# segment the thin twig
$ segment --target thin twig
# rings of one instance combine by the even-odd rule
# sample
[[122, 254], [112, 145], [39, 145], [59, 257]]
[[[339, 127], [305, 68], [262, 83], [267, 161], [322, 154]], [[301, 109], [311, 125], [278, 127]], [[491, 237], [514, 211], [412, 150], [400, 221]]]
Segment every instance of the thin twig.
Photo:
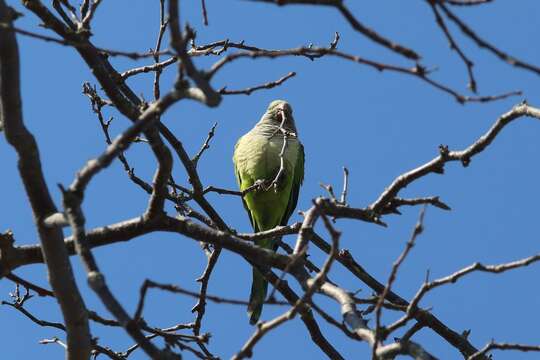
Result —
[[498, 343], [493, 340], [478, 352], [467, 358], [467, 360], [475, 360], [479, 359], [485, 355], [489, 352], [493, 350], [512, 350], [524, 352], [540, 352], [540, 346], [536, 345], [532, 345], [509, 343]]
[[437, 6], [440, 7], [450, 20], [456, 24], [464, 34], [472, 40], [480, 47], [486, 49], [498, 57], [503, 61], [509, 64], [535, 73], [540, 75], [540, 67], [524, 62], [500, 50], [490, 43], [480, 37], [466, 24], [446, 6], [443, 0], [432, 0], [437, 2]]
[[51, 322], [44, 320], [39, 319], [33, 315], [23, 307], [23, 306], [16, 303], [11, 303], [4, 301], [3, 300], [0, 304], [9, 306], [19, 311], [33, 322], [40, 326], [45, 327], [51, 327], [65, 331], [66, 331], [66, 328], [64, 324], [60, 323]]
[[202, 12], [204, 25], [207, 26], [209, 25], [208, 20], [208, 18], [206, 4], [205, 0], [201, 0], [201, 2]]
[[383, 291], [379, 296], [379, 298], [375, 307], [375, 340], [372, 353], [373, 360], [377, 359], [377, 350], [379, 343], [379, 341], [385, 337], [381, 337], [380, 331], [381, 327], [381, 318], [383, 306], [382, 306], [396, 278], [398, 270], [414, 245], [417, 238], [423, 231], [423, 226], [426, 207], [424, 206], [421, 210], [418, 219], [411, 236], [407, 242], [405, 248], [393, 264], [387, 283]]
[[409, 341], [412, 336], [419, 331], [425, 327], [425, 325], [419, 322], [416, 322], [411, 328], [407, 330], [403, 336], [398, 340], [403, 341]]
[[[154, 54], [154, 62], [156, 66], [159, 62], [160, 57], [159, 53], [161, 48], [162, 40], [168, 24], [165, 19], [164, 0], [160, 0], [160, 19], [159, 21], [160, 25], [157, 39], [155, 49], [153, 50]], [[154, 99], [157, 100], [160, 98], [160, 77], [162, 72], [162, 68], [166, 66], [165, 64], [163, 67], [155, 67], [154, 82], [153, 89], [154, 87]]]
[[[403, 326], [419, 311], [418, 305], [424, 296], [431, 290], [440, 286], [456, 282], [463, 277], [473, 272], [478, 271], [498, 274], [507, 271], [528, 266], [533, 263], [540, 261], [540, 254], [538, 254], [516, 261], [495, 265], [484, 265], [477, 262], [454, 273], [445, 277], [431, 281], [430, 282], [427, 275], [424, 283], [407, 306], [407, 310], [405, 315], [387, 327], [387, 332], [390, 333]], [[467, 354], [470, 356], [473, 354]]]
[[54, 293], [51, 291], [34, 284], [12, 273], [11, 273], [4, 276], [8, 279], [12, 281], [17, 284], [19, 284], [23, 286], [28, 289], [30, 289], [34, 291], [40, 296], [45, 297], [45, 296], [54, 297]]
[[[133, 76], [143, 73], [147, 73], [152, 72], [159, 73], [166, 67], [170, 65], [175, 64], [178, 60], [178, 58], [173, 56], [161, 62], [156, 62], [152, 65], [148, 65], [131, 69], [124, 72], [120, 75], [122, 79], [126, 79]], [[156, 52], [156, 58], [160, 54]]]
[[[134, 314], [134, 319], [141, 318], [142, 310], [144, 304], [144, 300], [142, 300], [146, 295], [147, 289], [152, 288], [157, 288], [166, 291], [179, 294], [185, 295], [194, 298], [199, 299], [200, 293], [198, 292], [187, 290], [183, 288], [176, 285], [158, 283], [147, 279], [143, 284], [141, 288], [141, 294], [135, 315]], [[206, 297], [207, 300], [214, 302], [218, 304], [239, 305], [243, 306], [248, 305], [248, 301], [228, 298], [212, 295], [207, 294]], [[282, 301], [273, 300], [265, 302], [265, 304], [274, 305], [278, 305], [282, 306], [288, 304], [288, 302]]]
[[[44, 35], [19, 28], [8, 24], [4, 22], [0, 22], [0, 28], [15, 32], [25, 36], [43, 41], [55, 43], [59, 45], [71, 47], [79, 47], [88, 48], [89, 44], [78, 42], [80, 41], [61, 39]], [[95, 47], [100, 53], [113, 57], [126, 57], [132, 60], [137, 60], [143, 58], [149, 58], [154, 56], [154, 52], [144, 52], [126, 51]], [[173, 53], [169, 50], [158, 53], [161, 55], [173, 55]]]
[[343, 167], [343, 187], [340, 199], [340, 203], [344, 205], [347, 205], [347, 199], [349, 180], [349, 171], [347, 167]]
[[[61, 323], [51, 322], [45, 320], [39, 319], [28, 311], [23, 306], [25, 300], [24, 299], [17, 300], [12, 303], [10, 303], [3, 301], [0, 303], [3, 305], [7, 305], [19, 311], [20, 312], [33, 322], [40, 326], [45, 327], [52, 327], [61, 330], [66, 331], [65, 325]], [[124, 360], [114, 352], [97, 344], [98, 343], [92, 343], [93, 353], [104, 354], [115, 360]], [[63, 347], [67, 349], [67, 345], [59, 341], [55, 341], [54, 339], [59, 339], [55, 337], [51, 340], [47, 340], [47, 339], [40, 341], [41, 344], [58, 343]]]
[[92, 0], [87, 8], [88, 9], [84, 15], [84, 16], [81, 23], [81, 27], [84, 29], [90, 29], [90, 23], [95, 14], [96, 11], [101, 2], [101, 0]]
[[428, 204], [447, 211], [452, 210], [446, 203], [442, 202], [438, 196], [430, 196], [432, 197], [408, 198], [406, 199], [397, 197], [393, 198], [385, 207], [382, 212], [384, 214], [390, 213], [401, 214], [398, 208], [402, 206], [415, 206], [424, 204]]
[[202, 275], [197, 280], [201, 285], [197, 303], [194, 306], [191, 310], [193, 312], [197, 312], [195, 323], [193, 330], [194, 334], [199, 335], [201, 326], [202, 326], [202, 321], [205, 313], [206, 307], [207, 290], [209, 281], [213, 270], [217, 262], [221, 252], [221, 247], [216, 247], [211, 253], [208, 257], [207, 261], [207, 265]]
[[377, 33], [377, 32], [361, 23], [340, 0], [251, 0], [262, 2], [273, 3], [278, 5], [299, 4], [322, 5], [335, 7], [356, 31], [367, 37], [374, 42], [379, 44], [389, 49], [394, 52], [414, 61], [420, 60], [420, 56], [413, 50], [388, 39]]
[[443, 0], [447, 3], [452, 5], [461, 6], [470, 6], [486, 4], [491, 2], [494, 0]]
[[409, 305], [409, 309], [414, 309], [426, 293], [437, 287], [447, 284], [456, 282], [467, 274], [477, 271], [497, 274], [500, 273], [519, 268], [525, 267], [536, 262], [540, 261], [540, 253], [520, 260], [507, 263], [492, 265], [484, 265], [478, 262], [477, 262], [454, 273], [445, 277], [439, 279], [424, 283]]
[[430, 6], [433, 12], [438, 26], [442, 30], [450, 45], [451, 50], [455, 50], [465, 65], [467, 69], [469, 80], [468, 86], [471, 91], [475, 93], [477, 92], [477, 85], [476, 81], [474, 77], [473, 68], [474, 64], [464, 53], [458, 45], [452, 36], [445, 23], [437, 8], [434, 0], [425, 0]]
[[196, 168], [201, 157], [206, 150], [209, 149], [211, 140], [215, 135], [215, 131], [218, 124], [216, 121], [208, 133], [207, 137], [204, 142], [203, 144], [195, 156], [191, 160], [195, 167]]
[[296, 72], [291, 72], [277, 80], [256, 86], [247, 88], [240, 90], [227, 90], [225, 86], [219, 90], [220, 94], [225, 95], [237, 95], [242, 94], [247, 95], [251, 95], [252, 92], [263, 89], [271, 89], [282, 84], [287, 80], [295, 76], [296, 76]]
[[[62, 19], [71, 29], [76, 30], [76, 26], [74, 22], [74, 21], [78, 20], [77, 19], [76, 13], [74, 7], [71, 6], [67, 0], [53, 0], [52, 4], [54, 9], [55, 9]], [[73, 18], [70, 18], [66, 13], [62, 7], [62, 5], [66, 6], [70, 12]]]
[[54, 337], [50, 339], [44, 339], [39, 341], [40, 344], [48, 344], [55, 343], [67, 350], [68, 348], [68, 346], [58, 338], [56, 337]]
[[418, 78], [441, 91], [451, 95], [460, 103], [473, 102], [489, 102], [504, 99], [513, 96], [521, 95], [521, 91], [513, 91], [498, 95], [482, 96], [466, 96], [447, 86], [430, 78], [429, 73], [426, 68], [418, 64], [411, 68], [383, 63], [343, 52], [331, 47], [322, 47], [308, 46], [288, 49], [272, 50], [261, 49], [253, 50], [244, 50], [229, 54], [223, 57], [212, 66], [208, 72], [208, 77], [212, 77], [221, 69], [226, 65], [241, 58], [275, 58], [291, 56], [301, 56], [312, 60], [326, 56], [336, 57], [356, 63], [368, 66], [378, 71], [388, 71], [411, 76]]

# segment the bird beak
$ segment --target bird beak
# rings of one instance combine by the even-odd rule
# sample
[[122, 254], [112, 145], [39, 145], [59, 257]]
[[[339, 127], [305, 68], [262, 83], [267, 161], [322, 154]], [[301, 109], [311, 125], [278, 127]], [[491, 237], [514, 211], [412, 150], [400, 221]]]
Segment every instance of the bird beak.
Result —
[[289, 117], [290, 115], [289, 106], [288, 108], [287, 104], [282, 104], [278, 109], [278, 110], [281, 114], [282, 117]]

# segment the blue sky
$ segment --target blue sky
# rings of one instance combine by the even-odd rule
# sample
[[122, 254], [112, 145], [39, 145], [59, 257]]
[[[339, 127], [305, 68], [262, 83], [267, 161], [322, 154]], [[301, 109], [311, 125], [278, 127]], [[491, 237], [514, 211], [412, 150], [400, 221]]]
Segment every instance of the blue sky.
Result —
[[[236, 188], [231, 158], [235, 141], [255, 124], [270, 101], [279, 97], [292, 103], [299, 133], [306, 150], [306, 174], [297, 209], [307, 209], [314, 197], [324, 194], [319, 182], [341, 186], [343, 165], [350, 169], [349, 204], [364, 208], [397, 176], [436, 157], [439, 144], [446, 144], [452, 149], [463, 149], [485, 132], [498, 117], [524, 98], [540, 107], [538, 75], [508, 66], [463, 37], [453, 25], [449, 28], [474, 63], [480, 94], [488, 95], [521, 89], [525, 95], [491, 103], [459, 105], [453, 98], [412, 77], [372, 69], [334, 58], [322, 58], [312, 62], [304, 58], [240, 60], [224, 68], [212, 82], [216, 88], [240, 89], [277, 79], [293, 70], [298, 75], [275, 89], [224, 98], [221, 106], [213, 110], [189, 101], [178, 102], [162, 119], [194, 155], [214, 122], [219, 122], [214, 139], [198, 166], [204, 185]], [[409, 186], [399, 195], [410, 197], [440, 195], [453, 211], [427, 208], [424, 232], [400, 270], [393, 290], [409, 300], [420, 286], [429, 268], [432, 278], [445, 276], [478, 260], [486, 264], [513, 261], [539, 252], [538, 226], [540, 131], [539, 120], [521, 119], [507, 127], [487, 150], [475, 158], [467, 169], [456, 163], [447, 165], [445, 175], [430, 175]], [[21, 56], [22, 95], [25, 123], [37, 138], [46, 179], [57, 204], [62, 203], [56, 183], [70, 184], [76, 171], [106, 147], [99, 124], [81, 90], [83, 82], [97, 82], [73, 49], [18, 36]], [[329, 45], [335, 31], [341, 33], [340, 50], [383, 62], [408, 66], [415, 65], [353, 32], [338, 12], [330, 8], [298, 6], [281, 7], [245, 1], [207, 1], [210, 26], [203, 26], [199, 2], [182, 2], [181, 17], [197, 30], [197, 44], [228, 38], [265, 48], [287, 48], [310, 44]], [[421, 303], [455, 331], [471, 329], [470, 341], [479, 348], [490, 340], [536, 344], [540, 297], [537, 287], [538, 265], [499, 275], [472, 274], [458, 283], [434, 290]], [[140, 285], [146, 278], [195, 290], [206, 261], [198, 243], [180, 236], [156, 233], [132, 241], [94, 250], [114, 294], [131, 313], [135, 310]], [[427, 68], [438, 68], [432, 77], [468, 95], [466, 69], [436, 26], [430, 8], [422, 1], [346, 2], [357, 18], [386, 36], [418, 51]], [[454, 9], [482, 35], [510, 54], [534, 64], [540, 64], [540, 50], [532, 39], [538, 38], [540, 3], [534, 0], [500, 1], [483, 6]], [[386, 217], [388, 228], [342, 219], [335, 226], [343, 232], [341, 247], [349, 249], [366, 270], [385, 283], [392, 263], [402, 250], [417, 219], [419, 208], [402, 208], [403, 215]], [[102, 47], [143, 52], [154, 46], [158, 25], [158, 1], [103, 1], [94, 19], [94, 43]], [[146, 194], [128, 180], [119, 162], [114, 163], [91, 182], [83, 204], [89, 229], [138, 216], [146, 208]], [[17, 171], [15, 153], [4, 140], [0, 140], [0, 156], [2, 160], [0, 230], [12, 229], [19, 245], [39, 242]], [[64, 355], [60, 346], [38, 344], [39, 339], [65, 336], [52, 328], [40, 328], [9, 307], [0, 306], [5, 359], [58, 359]], [[243, 307], [209, 303], [203, 330], [211, 333], [210, 350], [225, 359], [237, 352], [252, 332]], [[268, 334], [255, 348], [255, 359], [294, 358], [324, 358], [298, 319]], [[251, 271], [240, 256], [224, 252], [209, 285], [209, 293], [247, 300]], [[154, 291], [148, 298], [145, 317], [153, 326], [165, 327], [192, 320], [193, 299]], [[242, 232], [250, 231], [248, 218], [238, 198], [212, 194], [208, 196], [230, 226]], [[323, 331], [346, 358], [366, 358], [370, 353], [366, 344], [350, 341], [320, 320]], [[156, 165], [146, 144], [134, 144], [126, 154], [137, 175], [149, 181]], [[413, 338], [440, 359], [458, 359], [461, 355], [430, 330], [425, 328]], [[133, 342], [123, 331], [92, 324], [94, 335], [117, 351], [125, 350]], [[36, 316], [51, 321], [62, 321], [54, 300], [35, 297], [27, 305]], [[87, 306], [109, 317], [99, 300], [88, 287], [78, 258], [71, 258]], [[369, 297], [370, 289], [335, 264], [329, 276], [346, 288]], [[15, 274], [47, 287], [45, 266], [35, 265], [15, 270]], [[127, 82], [138, 93], [151, 100], [153, 75], [144, 74]], [[8, 3], [27, 15], [16, 22], [19, 27], [45, 33], [38, 20], [14, 0]], [[110, 132], [117, 136], [130, 122], [108, 107], [104, 114], [114, 117]], [[111, 63], [121, 71], [151, 62], [114, 58]], [[163, 74], [162, 91], [168, 90], [175, 78], [174, 66]], [[188, 185], [182, 166], [176, 161], [173, 174], [179, 183]], [[500, 353], [496, 359], [535, 358], [535, 354]], [[337, 316], [340, 309], [332, 302], [318, 296], [314, 298]], [[0, 280], [0, 295], [5, 301], [14, 284]], [[262, 318], [269, 319], [285, 309], [267, 306]], [[210, 66], [216, 59], [208, 57], [195, 60], [201, 68]], [[322, 262], [325, 256], [312, 248], [312, 260]], [[145, 359], [143, 352], [135, 352], [129, 359]], [[383, 320], [392, 321], [397, 315], [389, 312]]]

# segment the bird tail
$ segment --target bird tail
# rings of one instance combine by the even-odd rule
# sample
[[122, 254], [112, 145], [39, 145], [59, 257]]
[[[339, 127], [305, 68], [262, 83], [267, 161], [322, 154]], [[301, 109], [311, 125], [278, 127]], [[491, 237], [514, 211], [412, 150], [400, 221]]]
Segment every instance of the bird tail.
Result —
[[247, 312], [251, 326], [252, 325], [256, 324], [259, 319], [262, 312], [263, 304], [265, 300], [267, 292], [268, 287], [268, 283], [263, 276], [257, 269], [253, 268], [253, 278], [251, 290]]

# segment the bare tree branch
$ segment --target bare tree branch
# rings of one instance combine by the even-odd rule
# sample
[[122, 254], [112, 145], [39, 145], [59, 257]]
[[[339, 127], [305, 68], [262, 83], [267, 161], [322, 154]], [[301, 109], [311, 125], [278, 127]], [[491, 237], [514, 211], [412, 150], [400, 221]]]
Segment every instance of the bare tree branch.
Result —
[[[92, 46], [88, 43], [73, 39], [68, 40], [56, 38], [33, 32], [13, 26], [4, 22], [0, 22], [0, 27], [28, 37], [69, 47], [84, 47], [89, 48]], [[114, 57], [118, 56], [122, 57], [126, 57], [133, 60], [137, 60], [137, 59], [154, 57], [155, 53], [151, 52], [143, 52], [125, 51], [95, 47], [101, 53]], [[172, 55], [171, 51], [168, 50], [159, 52], [159, 55]]]
[[245, 344], [242, 348], [232, 359], [237, 360], [252, 356], [253, 348], [257, 342], [271, 330], [288, 321], [294, 318], [298, 312], [300, 307], [306, 303], [310, 302], [313, 295], [322, 285], [326, 281], [326, 277], [338, 252], [339, 246], [339, 238], [341, 234], [334, 229], [326, 217], [323, 215], [323, 220], [325, 220], [325, 225], [328, 229], [332, 238], [332, 247], [330, 253], [323, 266], [319, 272], [308, 287], [303, 297], [296, 302], [290, 310], [270, 321], [257, 324], [257, 329], [250, 339]]
[[414, 309], [426, 293], [432, 289], [443, 285], [457, 282], [461, 278], [466, 275], [473, 272], [478, 271], [498, 274], [504, 272], [518, 268], [525, 267], [533, 263], [540, 261], [540, 253], [520, 260], [507, 263], [495, 265], [484, 265], [477, 262], [450, 275], [436, 280], [425, 283], [417, 293], [409, 305], [410, 309]]
[[491, 341], [483, 348], [475, 354], [467, 358], [467, 360], [475, 360], [480, 358], [485, 355], [489, 352], [493, 350], [512, 350], [524, 352], [540, 352], [540, 346], [532, 345], [519, 344], [505, 343], [496, 343], [495, 341]]
[[208, 18], [206, 6], [206, 2], [205, 0], [201, 0], [201, 4], [203, 17], [204, 25], [208, 26]]
[[223, 66], [240, 58], [274, 58], [292, 56], [301, 56], [306, 57], [312, 60], [318, 58], [325, 56], [332, 56], [336, 57], [367, 66], [379, 71], [389, 71], [416, 77], [423, 81], [440, 90], [453, 96], [459, 103], [474, 102], [487, 102], [504, 99], [512, 96], [521, 95], [521, 91], [514, 91], [499, 95], [489, 96], [466, 96], [428, 77], [429, 73], [424, 67], [417, 65], [411, 68], [382, 63], [346, 53], [335, 49], [335, 44], [327, 48], [311, 46], [307, 47], [302, 47], [280, 50], [264, 50], [262, 49], [241, 51], [224, 56], [213, 65], [208, 73], [208, 77], [213, 77]]
[[443, 0], [447, 3], [451, 5], [462, 6], [469, 6], [486, 4], [491, 2], [494, 0]]
[[376, 359], [379, 342], [383, 337], [380, 336], [381, 319], [383, 304], [396, 278], [398, 270], [414, 245], [417, 238], [423, 231], [423, 226], [426, 207], [424, 207], [420, 212], [419, 217], [411, 236], [407, 242], [405, 248], [393, 264], [387, 283], [383, 291], [380, 295], [375, 307], [375, 338], [372, 355]]
[[442, 0], [432, 0], [436, 2], [438, 7], [440, 7], [448, 18], [457, 25], [464, 34], [476, 43], [479, 47], [484, 48], [498, 57], [503, 61], [509, 64], [535, 73], [540, 75], [540, 67], [524, 62], [500, 50], [496, 47], [480, 37], [467, 25], [446, 6]]
[[466, 66], [469, 79], [468, 87], [472, 92], [477, 93], [477, 85], [476, 81], [474, 77], [473, 69], [474, 63], [465, 55], [452, 36], [445, 23], [436, 6], [435, 0], [426, 0], [430, 6], [432, 10], [436, 20], [436, 22], [440, 29], [442, 30], [450, 45], [450, 49], [456, 51], [458, 55]]
[[6, 275], [6, 278], [12, 281], [17, 284], [19, 284], [23, 286], [28, 289], [32, 290], [38, 294], [39, 296], [46, 297], [53, 297], [55, 296], [53, 292], [47, 289], [45, 289], [24, 279], [23, 279], [12, 273]]
[[[419, 303], [426, 294], [433, 289], [440, 286], [457, 282], [462, 277], [472, 272], [479, 271], [498, 274], [507, 271], [527, 266], [533, 263], [540, 261], [540, 253], [527, 258], [507, 263], [496, 265], [487, 265], [487, 266], [477, 262], [454, 273], [445, 277], [432, 281], [426, 278], [425, 282], [415, 295], [407, 307], [407, 310], [405, 315], [387, 327], [386, 331], [390, 333], [403, 326], [413, 317], [415, 312], [419, 310], [418, 305]], [[477, 352], [474, 354], [478, 353], [477, 357], [484, 358], [485, 352]], [[473, 356], [473, 354], [468, 354], [468, 356]]]
[[[160, 53], [163, 37], [167, 28], [168, 22], [165, 18], [165, 9], [164, 0], [160, 0], [160, 19], [159, 21], [160, 25], [155, 47], [153, 51], [154, 53], [154, 63], [157, 65], [159, 62], [160, 56], [159, 51]], [[162, 71], [162, 67], [159, 67], [154, 70], [155, 71], [154, 80], [154, 100], [158, 100], [161, 96], [160, 89], [160, 78]]]
[[[190, 98], [204, 103], [208, 106], [213, 107], [218, 106], [221, 100], [221, 95], [212, 88], [207, 79], [203, 74], [196, 69], [186, 49], [188, 41], [194, 37], [192, 30], [186, 26], [186, 34], [182, 35], [180, 31], [179, 18], [178, 0], [169, 0], [168, 5], [169, 27], [171, 38], [171, 45], [177, 53], [179, 58], [181, 59], [181, 67], [179, 71], [184, 68], [187, 75], [194, 81], [198, 88], [190, 88], [192, 89]], [[188, 94], [190, 89], [188, 88]]]
[[397, 197], [393, 198], [387, 205], [383, 210], [383, 213], [387, 214], [387, 213], [391, 214], [393, 213], [400, 214], [398, 208], [402, 206], [415, 206], [423, 204], [428, 204], [444, 210], [452, 210], [449, 206], [440, 200], [439, 196], [432, 196], [430, 197], [426, 197], [406, 199]]
[[[432, 314], [426, 311], [420, 310], [414, 313], [414, 318], [419, 322], [429, 327], [456, 348], [464, 355], [469, 356], [478, 351], [467, 339], [448, 327]], [[349, 251], [345, 250], [341, 250], [339, 256], [336, 260], [344, 266], [355, 276], [371, 288], [378, 294], [382, 294], [385, 288], [385, 286], [379, 282], [372, 276], [359, 264], [353, 258]], [[394, 304], [398, 305], [401, 309], [407, 309], [409, 303], [401, 297], [393, 292], [389, 291], [386, 298]], [[314, 236], [311, 241], [319, 248], [325, 252], [329, 252], [330, 246], [328, 243], [318, 236]]]
[[486, 147], [490, 145], [504, 127], [513, 121], [522, 117], [530, 117], [540, 119], [540, 110], [522, 102], [506, 113], [500, 116], [489, 130], [475, 142], [465, 149], [460, 151], [450, 151], [446, 146], [440, 145], [440, 155], [423, 165], [399, 176], [386, 189], [375, 202], [373, 202], [368, 208], [376, 213], [380, 213], [385, 206], [405, 187], [416, 180], [430, 173], [443, 173], [445, 163], [453, 161], [460, 161], [464, 167], [468, 166], [473, 156], [483, 151]]
[[101, 2], [101, 0], [93, 0], [89, 1], [89, 6], [86, 8], [88, 9], [83, 16], [82, 20], [80, 25], [82, 29], [89, 30], [90, 28], [90, 23], [92, 20], [97, 9]]
[[413, 50], [388, 39], [382, 36], [372, 29], [359, 22], [356, 18], [344, 4], [342, 0], [250, 0], [255, 1], [273, 3], [279, 5], [297, 4], [310, 5], [319, 5], [335, 7], [356, 31], [367, 37], [371, 40], [391, 50], [392, 51], [412, 60], [419, 60], [420, 56]]
[[211, 140], [215, 135], [215, 130], [217, 126], [217, 121], [212, 127], [208, 133], [207, 137], [204, 142], [203, 144], [197, 153], [191, 160], [195, 167], [196, 168], [201, 157], [206, 150], [209, 149]]
[[[39, 155], [38, 146], [33, 136], [24, 125], [22, 111], [22, 102], [20, 95], [19, 59], [17, 42], [13, 32], [0, 28], [0, 113], [6, 139], [16, 151], [19, 159], [19, 172], [25, 188], [33, 213], [49, 275], [49, 281], [55, 294], [66, 323], [67, 333], [67, 359], [89, 359], [91, 347], [91, 339], [85, 305], [75, 282], [73, 273], [63, 241], [62, 227], [48, 227], [44, 225], [43, 220], [57, 211], [50, 194], [43, 175]], [[0, 22], [11, 24], [14, 13], [4, 2], [0, 0]]]
[[105, 280], [105, 276], [101, 272], [88, 245], [84, 228], [85, 220], [80, 207], [82, 200], [79, 194], [83, 194], [83, 190], [75, 185], [68, 190], [63, 190], [64, 202], [64, 206], [68, 220], [73, 231], [74, 240], [78, 254], [87, 272], [87, 280], [89, 285], [98, 296], [107, 309], [113, 314], [126, 331], [141, 347], [148, 355], [154, 359], [158, 358], [169, 359], [179, 359], [179, 357], [168, 351], [161, 351], [147, 339], [114, 296], [107, 285]]
[[[9, 306], [15, 309], [36, 324], [43, 327], [52, 327], [63, 331], [67, 331], [65, 325], [61, 323], [52, 322], [40, 319], [34, 315], [24, 307], [25, 302], [33, 297], [29, 292], [28, 288], [23, 296], [20, 295], [18, 284], [15, 291], [16, 292], [10, 294], [12, 298], [12, 302], [1, 301], [1, 304]], [[104, 354], [115, 360], [121, 360], [122, 358], [112, 351], [109, 350], [98, 345], [95, 339], [92, 344], [92, 354]], [[68, 346], [62, 342], [54, 341], [54, 337], [52, 342], [57, 342], [66, 349], [68, 354], [70, 353]], [[43, 344], [49, 343], [46, 339], [40, 342]], [[94, 312], [93, 316], [95, 316]]]
[[[42, 340], [44, 344], [54, 343], [67, 349], [67, 358], [82, 359], [102, 354], [114, 360], [127, 358], [140, 348], [151, 358], [167, 359], [180, 357], [173, 350], [187, 352], [199, 359], [217, 359], [207, 346], [210, 335], [201, 330], [213, 328], [206, 310], [207, 301], [245, 306], [246, 301], [209, 295], [208, 288], [221, 253], [225, 251], [236, 254], [256, 269], [274, 286], [269, 303], [286, 304], [273, 298], [275, 291], [281, 292], [291, 307], [279, 317], [260, 324], [235, 357], [244, 358], [252, 355], [257, 342], [273, 329], [299, 315], [314, 344], [330, 359], [343, 359], [331, 340], [325, 337], [313, 315], [313, 310], [343, 335], [355, 341], [365, 342], [374, 360], [391, 359], [403, 355], [417, 359], [435, 359], [422, 345], [411, 339], [422, 328], [430, 328], [467, 358], [487, 359], [489, 351], [497, 349], [538, 351], [535, 345], [492, 343], [479, 350], [469, 341], [467, 332], [459, 333], [449, 328], [428, 310], [418, 307], [423, 296], [435, 287], [455, 282], [473, 271], [498, 273], [540, 261], [540, 254], [505, 264], [487, 266], [476, 263], [444, 278], [429, 282], [428, 277], [410, 303], [392, 291], [400, 267], [422, 229], [423, 213], [404, 251], [393, 265], [386, 285], [379, 282], [358, 263], [347, 249], [339, 249], [339, 233], [333, 228], [337, 219], [351, 219], [386, 226], [383, 217], [399, 213], [402, 206], [432, 205], [445, 210], [451, 209], [437, 196], [397, 197], [404, 187], [430, 173], [443, 173], [446, 162], [459, 161], [466, 167], [473, 156], [485, 150], [509, 122], [524, 116], [540, 119], [540, 110], [523, 103], [502, 115], [484, 135], [463, 151], [451, 151], [441, 144], [439, 155], [429, 162], [398, 177], [367, 208], [348, 205], [349, 171], [344, 167], [342, 196], [329, 185], [322, 185], [329, 195], [313, 199], [313, 205], [303, 212], [304, 221], [258, 233], [238, 233], [228, 225], [206, 195], [211, 192], [242, 197], [251, 191], [273, 186], [282, 179], [288, 137], [297, 136], [278, 127], [283, 135], [279, 169], [273, 179], [266, 179], [241, 192], [205, 184], [197, 168], [215, 133], [215, 124], [197, 153], [188, 153], [178, 132], [173, 133], [161, 122], [163, 114], [177, 101], [188, 99], [213, 107], [219, 105], [223, 94], [246, 94], [279, 86], [294, 76], [293, 72], [277, 80], [239, 90], [215, 90], [211, 83], [213, 76], [227, 65], [239, 59], [275, 58], [299, 56], [313, 61], [328, 56], [364, 65], [373, 69], [416, 77], [438, 90], [450, 95], [460, 103], [493, 101], [521, 93], [515, 92], [491, 96], [467, 96], [434, 79], [433, 71], [418, 63], [420, 57], [416, 52], [382, 36], [379, 32], [364, 25], [341, 0], [258, 0], [279, 5], [302, 4], [337, 9], [354, 30], [370, 40], [413, 62], [406, 66], [389, 64], [359, 56], [338, 49], [339, 33], [326, 48], [311, 45], [285, 49], [269, 49], [226, 39], [196, 46], [194, 29], [180, 22], [179, 0], [159, 0], [159, 27], [153, 48], [146, 52], [131, 52], [98, 48], [92, 42], [92, 24], [101, 0], [82, 0], [79, 11], [66, 0], [52, 0], [52, 6], [39, 0], [23, 0], [22, 5], [39, 17], [43, 27], [58, 35], [54, 37], [14, 27], [11, 22], [18, 14], [0, 1], [0, 131], [5, 127], [7, 140], [16, 147], [20, 160], [20, 173], [34, 211], [41, 245], [16, 246], [13, 232], [0, 233], [0, 275], [17, 284], [11, 302], [3, 302], [38, 324], [67, 331], [67, 342], [56, 338]], [[83, 166], [67, 190], [63, 188], [64, 210], [56, 210], [44, 182], [35, 141], [23, 126], [19, 97], [18, 72], [5, 65], [18, 65], [18, 58], [12, 59], [14, 38], [18, 34], [70, 47], [80, 55], [97, 81], [95, 88], [86, 83], [82, 90], [89, 98], [107, 143], [107, 149]], [[178, 241], [197, 241], [208, 259], [199, 279], [200, 287], [197, 292], [148, 280], [142, 285], [139, 303], [133, 317], [129, 315], [107, 285], [91, 249], [159, 232], [175, 233]], [[87, 230], [82, 206], [87, 187], [97, 174], [101, 174], [118, 157], [129, 178], [149, 196], [146, 210], [134, 219]], [[511, 57], [479, 37], [451, 10], [453, 6], [470, 6], [486, 4], [492, 0], [426, 0], [432, 10], [435, 22], [467, 68], [471, 90], [476, 90], [472, 58], [465, 54], [448, 24], [453, 22], [468, 37], [506, 62], [540, 74], [536, 67]], [[147, 293], [151, 287], [196, 298], [194, 321], [164, 328], [148, 325], [142, 315]], [[80, 312], [62, 305], [62, 291], [72, 285], [78, 297], [70, 267], [60, 274], [58, 264], [69, 264], [68, 256], [79, 253], [91, 288], [114, 316], [110, 320], [86, 308], [79, 297]], [[28, 289], [59, 300], [63, 313], [70, 309], [72, 319], [64, 318], [65, 324], [44, 321], [22, 306], [33, 296]], [[136, 341], [123, 352], [116, 352], [92, 339], [88, 330], [88, 320], [107, 326], [122, 328]], [[123, 153], [134, 141], [149, 145], [156, 168], [152, 182], [136, 176]], [[44, 262], [67, 281], [67, 287], [51, 278], [52, 292], [11, 273], [20, 266]], [[335, 261], [377, 293], [360, 297], [344, 288], [327, 274]], [[153, 100], [148, 102], [127, 84], [127, 79], [143, 73], [153, 73]], [[112, 119], [106, 120], [105, 104], [118, 111], [133, 123], [113, 141], [109, 129]], [[294, 246], [282, 241], [278, 244], [285, 252], [274, 252], [255, 245], [254, 240], [296, 234]], [[138, 63], [121, 74], [109, 62], [108, 56], [124, 56], [135, 60], [149, 58], [152, 63], [142, 66]], [[177, 76], [171, 89], [162, 93], [161, 74], [174, 63]], [[339, 309], [341, 316], [337, 318], [315, 304], [315, 294], [321, 294]], [[382, 308], [403, 313], [400, 319], [385, 326], [381, 320]], [[311, 243], [328, 254], [322, 265], [309, 257]], [[203, 71], [195, 57], [215, 57], [213, 65]], [[176, 159], [186, 171], [188, 177], [182, 178], [171, 170]], [[314, 230], [322, 223], [332, 239], [331, 245]], [[287, 284], [292, 278], [305, 292], [299, 297]], [[403, 337], [388, 341], [390, 334], [405, 326]], [[61, 227], [71, 227], [73, 235], [64, 239]], [[176, 217], [167, 215], [169, 200], [177, 211]], [[364, 317], [374, 312], [375, 324], [370, 327]], [[74, 331], [84, 345], [74, 350]], [[171, 49], [162, 49], [168, 29]], [[208, 21], [205, 1], [201, 0], [203, 20]], [[162, 350], [153, 343], [157, 340], [166, 344]], [[97, 85], [104, 91], [103, 97], [98, 94]], [[14, 80], [7, 89], [5, 79]], [[179, 120], [189, 127], [188, 118]], [[84, 320], [74, 328], [74, 320]], [[69, 300], [77, 306], [77, 298]]]
[[284, 82], [292, 77], [296, 76], [296, 72], [291, 72], [277, 80], [256, 86], [240, 90], [228, 90], [224, 87], [219, 90], [220, 94], [225, 95], [236, 95], [240, 94], [251, 95], [252, 92], [259, 90], [266, 89], [270, 89], [280, 85], [284, 83]]

